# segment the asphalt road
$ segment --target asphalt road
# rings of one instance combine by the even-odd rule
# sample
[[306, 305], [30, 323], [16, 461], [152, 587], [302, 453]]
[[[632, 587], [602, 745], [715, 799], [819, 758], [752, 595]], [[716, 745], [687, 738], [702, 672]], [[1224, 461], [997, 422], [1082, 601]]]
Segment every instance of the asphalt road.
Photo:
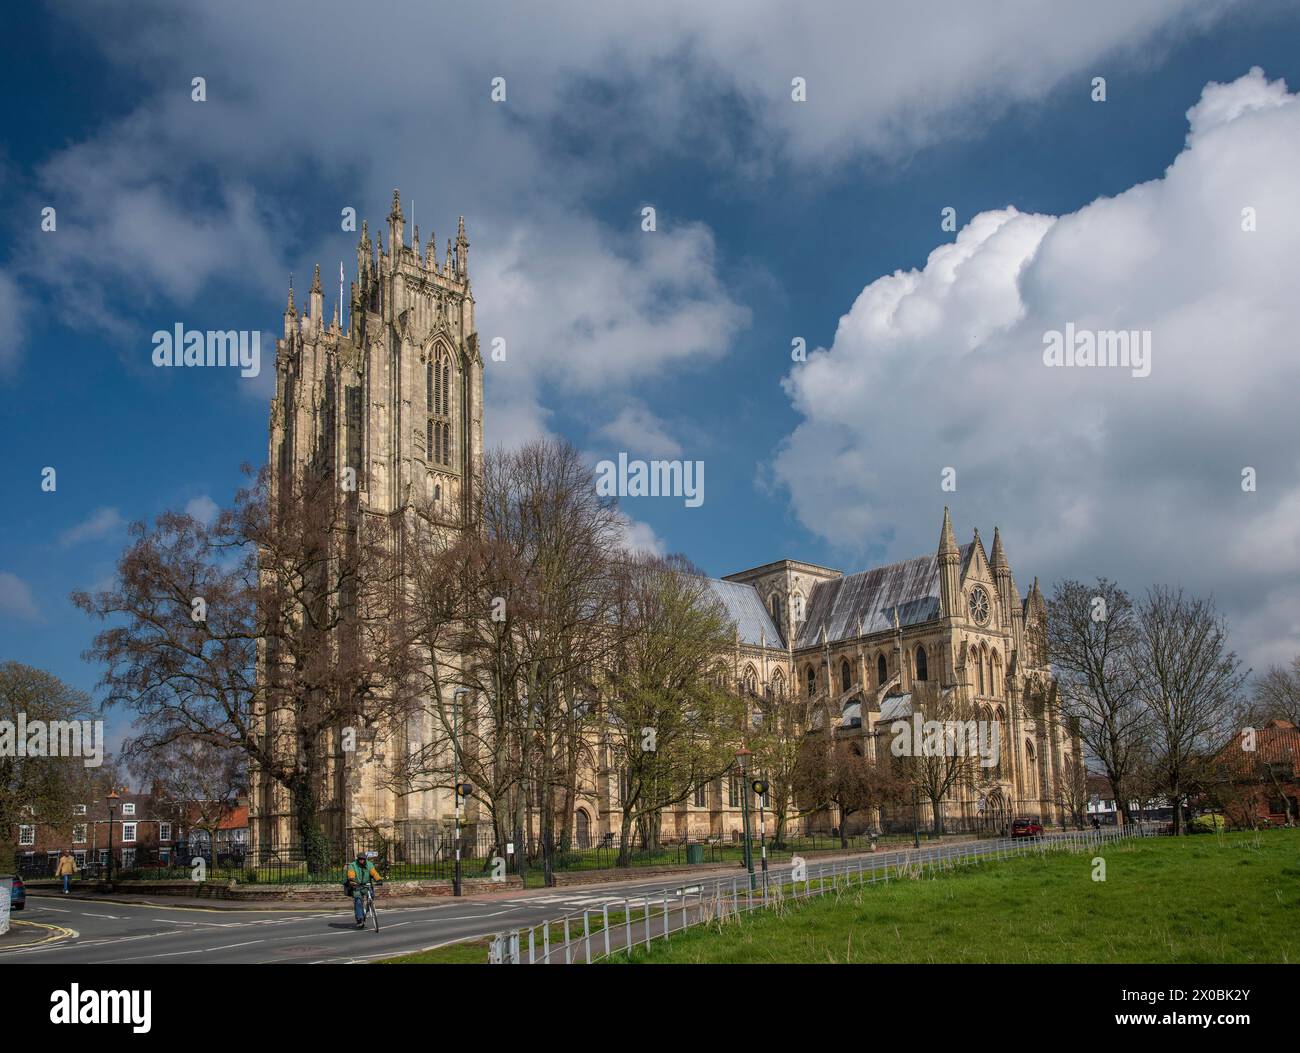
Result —
[[[243, 963], [354, 963], [416, 951], [461, 940], [526, 927], [577, 914], [576, 930], [580, 932], [582, 910], [620, 909], [630, 899], [633, 912], [648, 899], [658, 908], [667, 890], [670, 910], [696, 901], [700, 893], [720, 887], [728, 894], [734, 878], [743, 891], [744, 871], [737, 869], [658, 877], [653, 880], [502, 893], [407, 907], [379, 896], [381, 931], [355, 929], [350, 903], [343, 898], [315, 909], [254, 910], [86, 900], [54, 894], [29, 894], [26, 909], [14, 915], [17, 920], [39, 922], [71, 930], [72, 935], [57, 942], [0, 952], [0, 963]], [[895, 850], [806, 863], [810, 879], [861, 866], [879, 871], [899, 863], [910, 853]], [[1004, 842], [925, 843], [913, 858], [940, 860], [957, 853], [994, 854]], [[769, 881], [788, 880], [789, 862], [771, 866]]]

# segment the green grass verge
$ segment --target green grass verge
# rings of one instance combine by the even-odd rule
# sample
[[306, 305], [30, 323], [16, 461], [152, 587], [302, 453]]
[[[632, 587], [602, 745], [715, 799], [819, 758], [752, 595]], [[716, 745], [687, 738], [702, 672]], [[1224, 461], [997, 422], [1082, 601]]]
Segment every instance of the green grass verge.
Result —
[[[633, 953], [633, 963], [1193, 963], [1300, 963], [1300, 831], [1272, 831], [1132, 841], [1077, 854], [1063, 852], [959, 867], [938, 876], [851, 889], [774, 912], [757, 913], [725, 924], [702, 927]], [[1093, 881], [1094, 856], [1105, 860], [1105, 881]]]

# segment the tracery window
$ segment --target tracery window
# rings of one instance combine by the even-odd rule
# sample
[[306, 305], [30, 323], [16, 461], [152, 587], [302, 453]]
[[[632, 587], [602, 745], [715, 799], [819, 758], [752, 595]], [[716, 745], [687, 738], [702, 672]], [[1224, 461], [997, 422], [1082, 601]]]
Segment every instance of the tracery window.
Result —
[[448, 466], [452, 464], [450, 378], [450, 362], [445, 352], [438, 350], [426, 365], [426, 459], [432, 464]]

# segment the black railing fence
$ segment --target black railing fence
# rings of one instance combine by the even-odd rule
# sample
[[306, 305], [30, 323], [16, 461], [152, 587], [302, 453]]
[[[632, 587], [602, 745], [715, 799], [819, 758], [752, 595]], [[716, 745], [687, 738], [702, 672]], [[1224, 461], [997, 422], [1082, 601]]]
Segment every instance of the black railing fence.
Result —
[[[213, 880], [257, 884], [342, 883], [346, 864], [365, 850], [387, 881], [450, 880], [455, 874], [456, 840], [450, 831], [384, 841], [360, 836], [329, 842], [323, 865], [311, 868], [301, 845], [219, 845], [215, 858], [208, 843], [186, 846], [183, 842], [170, 848], [113, 846], [112, 876], [119, 880]], [[568, 842], [533, 838], [523, 845], [503, 844], [487, 828], [464, 830], [460, 839], [462, 877], [468, 879], [518, 875], [527, 870], [530, 884], [539, 881], [546, 868], [555, 873], [662, 865], [744, 865], [744, 836], [739, 830], [687, 839], [664, 839], [648, 844], [634, 831], [625, 849], [618, 834], [593, 835]], [[765, 838], [760, 839], [756, 817], [751, 830], [752, 854], [757, 867], [764, 847], [770, 862], [842, 851], [869, 851], [876, 845], [913, 840], [913, 817], [904, 814], [882, 821], [878, 830], [848, 828], [845, 838], [835, 828], [776, 837], [772, 817], [767, 818]], [[1005, 836], [1006, 818], [946, 818], [943, 835]], [[25, 878], [52, 877], [57, 855], [15, 853], [15, 870]], [[82, 880], [107, 877], [103, 850], [90, 850], [78, 872]], [[933, 836], [928, 816], [921, 816], [919, 837], [926, 841]]]

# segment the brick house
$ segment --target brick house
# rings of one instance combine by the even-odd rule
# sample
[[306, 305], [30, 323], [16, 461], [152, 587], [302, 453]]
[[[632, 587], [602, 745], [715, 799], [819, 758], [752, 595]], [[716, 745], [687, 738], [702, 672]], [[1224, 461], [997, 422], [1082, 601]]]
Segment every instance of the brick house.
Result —
[[28, 822], [20, 822], [11, 833], [14, 864], [19, 873], [35, 875], [52, 873], [61, 850], [70, 848], [80, 869], [92, 864], [107, 865], [111, 841], [114, 870], [127, 870], [146, 865], [167, 865], [173, 855], [179, 832], [173, 819], [156, 805], [153, 795], [123, 791], [112, 804], [111, 820], [109, 802], [102, 797], [72, 804], [70, 815], [57, 817], [43, 816], [29, 811]]
[[1285, 719], [1273, 719], [1258, 729], [1243, 729], [1214, 757], [1215, 781], [1212, 794], [1232, 825], [1240, 827], [1295, 825], [1300, 819], [1300, 729]]

